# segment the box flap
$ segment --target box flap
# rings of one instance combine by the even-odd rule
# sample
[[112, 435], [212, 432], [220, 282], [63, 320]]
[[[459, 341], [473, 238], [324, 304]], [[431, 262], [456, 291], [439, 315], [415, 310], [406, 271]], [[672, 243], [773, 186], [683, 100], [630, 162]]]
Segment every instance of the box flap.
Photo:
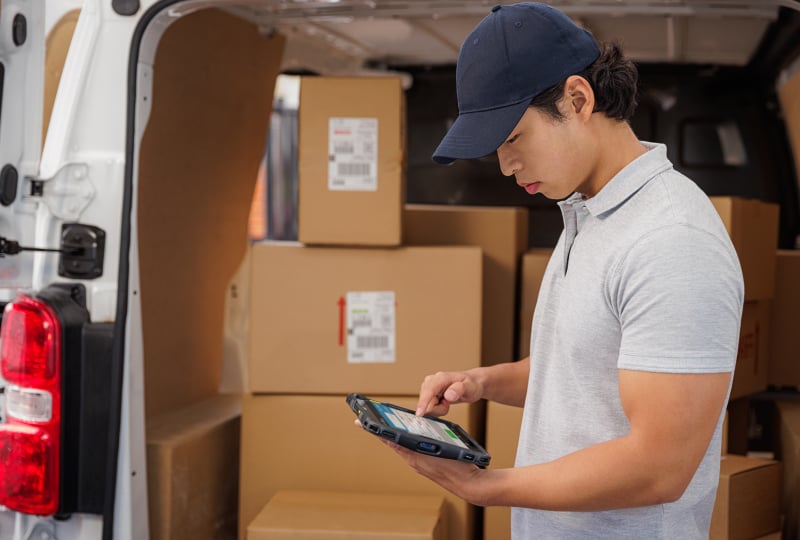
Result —
[[301, 532], [324, 531], [326, 536], [339, 537], [336, 533], [342, 532], [378, 538], [433, 538], [441, 520], [444, 498], [430, 495], [402, 495], [289, 490], [277, 492], [248, 527], [248, 534], [260, 531], [292, 531], [295, 535]]
[[727, 454], [721, 457], [720, 472], [720, 477], [729, 477], [733, 476], [760, 468], [778, 463], [774, 460], [747, 458], [749, 457], [731, 454]]
[[199, 432], [210, 429], [241, 414], [241, 397], [237, 395], [220, 395], [196, 403], [180, 409], [159, 415], [147, 421], [146, 431], [148, 444], [174, 444], [194, 436]]

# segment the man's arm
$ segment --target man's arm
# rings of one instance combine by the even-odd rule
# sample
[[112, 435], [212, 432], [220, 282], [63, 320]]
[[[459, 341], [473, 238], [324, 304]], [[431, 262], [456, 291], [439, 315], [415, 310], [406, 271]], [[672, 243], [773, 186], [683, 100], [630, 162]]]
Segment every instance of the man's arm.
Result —
[[520, 468], [492, 470], [482, 470], [471, 465], [434, 458], [395, 448], [417, 471], [474, 504], [526, 507], [549, 510], [594, 511], [666, 503], [678, 499], [689, 484], [707, 448], [724, 405], [731, 374], [675, 374], [619, 370], [619, 385], [622, 404], [630, 423], [630, 432], [625, 436], [585, 448], [547, 463]]

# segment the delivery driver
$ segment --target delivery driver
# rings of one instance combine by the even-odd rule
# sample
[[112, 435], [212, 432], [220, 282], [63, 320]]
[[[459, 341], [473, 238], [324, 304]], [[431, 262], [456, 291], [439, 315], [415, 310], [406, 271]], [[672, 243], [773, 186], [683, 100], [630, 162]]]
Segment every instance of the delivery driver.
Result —
[[691, 181], [673, 169], [663, 145], [638, 141], [628, 122], [636, 106], [637, 70], [615, 45], [602, 46], [559, 11], [539, 3], [495, 6], [462, 44], [457, 66], [458, 117], [432, 157], [439, 164], [497, 153], [502, 173], [528, 192], [558, 200], [565, 224], [544, 276], [532, 324], [530, 357], [518, 362], [430, 375], [422, 382], [417, 414], [446, 415], [450, 404], [486, 399], [525, 408], [514, 469], [482, 469], [467, 463], [426, 456], [392, 446], [418, 472], [475, 505], [512, 507], [512, 538], [706, 539], [718, 482], [722, 422], [736, 357], [743, 293], [740, 265], [723, 224], [705, 194]]

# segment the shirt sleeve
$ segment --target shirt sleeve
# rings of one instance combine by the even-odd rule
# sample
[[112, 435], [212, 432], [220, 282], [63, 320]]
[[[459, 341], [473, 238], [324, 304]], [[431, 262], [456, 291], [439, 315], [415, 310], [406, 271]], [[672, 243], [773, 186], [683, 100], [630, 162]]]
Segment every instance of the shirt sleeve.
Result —
[[618, 367], [622, 369], [661, 372], [694, 373], [728, 372], [733, 370], [736, 359], [743, 301], [743, 283], [740, 265], [734, 249], [727, 238], [723, 240], [706, 231], [684, 224], [673, 224], [653, 231], [640, 238], [625, 255], [611, 274], [607, 293], [610, 305], [620, 320], [621, 338]]

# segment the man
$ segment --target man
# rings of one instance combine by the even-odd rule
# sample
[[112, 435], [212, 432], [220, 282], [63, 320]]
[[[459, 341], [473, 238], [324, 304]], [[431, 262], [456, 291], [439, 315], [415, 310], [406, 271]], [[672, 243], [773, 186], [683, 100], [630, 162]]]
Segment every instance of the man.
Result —
[[556, 10], [540, 3], [495, 6], [463, 43], [456, 70], [459, 116], [432, 157], [439, 163], [497, 153], [501, 169], [529, 193], [559, 199], [565, 227], [546, 270], [533, 319], [530, 357], [518, 362], [427, 376], [421, 387], [417, 414], [446, 415], [450, 404], [487, 399], [524, 408], [516, 465], [511, 469], [481, 469], [469, 464], [426, 456], [391, 445], [417, 471], [473, 504], [511, 506], [513, 538], [586, 538], [687, 539], [707, 537], [718, 482], [721, 426], [734, 368], [743, 298], [742, 278], [737, 256], [714, 208], [696, 185], [672, 168], [663, 146], [638, 141], [628, 123], [635, 107], [637, 71], [614, 44], [600, 48], [592, 36]]

